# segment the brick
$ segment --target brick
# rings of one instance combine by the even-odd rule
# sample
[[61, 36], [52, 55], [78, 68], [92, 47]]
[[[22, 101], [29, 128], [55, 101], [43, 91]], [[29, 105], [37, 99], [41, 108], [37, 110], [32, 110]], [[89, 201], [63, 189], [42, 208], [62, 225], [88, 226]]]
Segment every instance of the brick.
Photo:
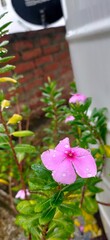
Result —
[[50, 71], [58, 70], [59, 67], [59, 63], [54, 63], [50, 64], [46, 66], [44, 66], [44, 70], [49, 72]]
[[42, 78], [37, 78], [39, 79], [33, 79], [35, 80], [31, 81], [24, 86], [24, 88], [27, 92], [29, 89], [29, 92], [32, 88], [34, 92], [36, 89], [38, 92], [39, 87], [41, 86], [43, 81]]
[[34, 75], [33, 71], [27, 72], [29, 73], [26, 72], [24, 77], [23, 75], [23, 77], [20, 81], [20, 82], [25, 83], [27, 84], [28, 80], [31, 81], [33, 80], [34, 76]]
[[39, 57], [39, 55], [40, 57], [42, 53], [41, 48], [37, 48], [35, 49], [34, 49], [23, 52], [22, 57], [23, 60], [27, 60]]
[[66, 41], [62, 42], [60, 45], [62, 50], [68, 49], [68, 42]]
[[53, 57], [50, 55], [46, 56], [44, 56], [40, 58], [39, 57], [36, 61], [35, 60], [36, 66], [42, 65], [46, 63], [52, 62], [53, 61]]
[[59, 45], [54, 45], [47, 47], [43, 48], [43, 51], [45, 55], [46, 55], [58, 52], [60, 49], [60, 45], [58, 44]]
[[40, 43], [41, 47], [43, 45], [49, 45], [50, 43], [50, 38], [48, 37], [44, 37], [40, 39]]
[[62, 51], [58, 53], [54, 54], [53, 58], [58, 61], [66, 61], [69, 57], [70, 59], [69, 51], [65, 50], [66, 51]]
[[31, 61], [27, 61], [29, 62], [25, 62], [17, 64], [16, 71], [18, 74], [21, 73], [27, 72], [28, 71], [34, 69], [34, 63]]
[[33, 48], [33, 45], [31, 41], [23, 40], [25, 41], [18, 41], [13, 44], [13, 46], [14, 50], [19, 51], [23, 50], [24, 49], [29, 49]]
[[43, 69], [41, 68], [36, 68], [38, 69], [34, 69], [34, 76], [36, 77], [43, 76]]
[[56, 34], [55, 38], [55, 42], [59, 42], [64, 41], [65, 37], [65, 32], [61, 32], [61, 33]]

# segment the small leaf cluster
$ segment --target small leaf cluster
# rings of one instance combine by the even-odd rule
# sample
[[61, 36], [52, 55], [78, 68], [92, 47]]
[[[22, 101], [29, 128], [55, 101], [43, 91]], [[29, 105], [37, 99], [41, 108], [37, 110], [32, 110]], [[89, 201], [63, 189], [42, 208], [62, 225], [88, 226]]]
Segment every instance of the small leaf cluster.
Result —
[[47, 82], [43, 85], [45, 86], [40, 88], [42, 92], [42, 98], [41, 100], [44, 104], [43, 110], [45, 113], [46, 118], [48, 118], [50, 119], [49, 123], [49, 128], [46, 128], [45, 130], [47, 134], [47, 135], [43, 140], [49, 144], [56, 144], [61, 137], [62, 133], [61, 124], [62, 126], [62, 122], [64, 119], [64, 115], [63, 117], [65, 99], [62, 99], [62, 92], [63, 88], [61, 88], [57, 89], [57, 84], [55, 80], [50, 80], [52, 79], [48, 78], [48, 82]]

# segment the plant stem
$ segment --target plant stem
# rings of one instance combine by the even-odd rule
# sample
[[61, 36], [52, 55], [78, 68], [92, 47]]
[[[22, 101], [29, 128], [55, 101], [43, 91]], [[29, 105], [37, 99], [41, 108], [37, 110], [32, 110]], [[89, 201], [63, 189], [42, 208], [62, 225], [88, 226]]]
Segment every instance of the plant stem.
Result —
[[16, 154], [12, 140], [11, 136], [6, 123], [3, 117], [1, 109], [0, 110], [0, 118], [3, 125], [4, 126], [6, 135], [8, 136], [10, 147], [12, 151], [14, 159], [18, 169], [20, 175], [20, 179], [22, 186], [22, 188], [25, 192], [25, 197], [26, 195], [26, 188], [22, 173], [22, 166], [19, 164]]
[[105, 206], [110, 206], [110, 203], [100, 202], [102, 201], [97, 201], [97, 203]]
[[86, 185], [85, 184], [82, 188], [82, 194], [80, 202], [80, 207], [82, 207], [83, 202], [85, 194], [86, 189]]
[[32, 240], [31, 233], [29, 233], [28, 240]]
[[43, 229], [42, 232], [42, 236], [41, 240], [46, 240], [46, 237], [48, 229], [48, 224], [46, 224]]

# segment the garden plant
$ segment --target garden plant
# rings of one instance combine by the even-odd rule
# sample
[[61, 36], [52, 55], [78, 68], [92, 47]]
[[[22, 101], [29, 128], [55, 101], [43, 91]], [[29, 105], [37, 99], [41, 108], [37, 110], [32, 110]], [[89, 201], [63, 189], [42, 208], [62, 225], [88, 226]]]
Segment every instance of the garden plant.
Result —
[[[2, 90], [2, 85], [13, 91], [19, 84], [19, 76], [14, 74], [13, 77], [3, 77], [1, 75], [10, 71], [14, 71], [14, 66], [6, 63], [14, 57], [12, 56], [7, 56], [7, 47], [8, 41], [1, 39], [7, 32], [7, 28], [10, 23], [6, 23], [0, 27], [0, 34], [1, 38], [0, 47], [0, 86], [1, 84], [0, 93], [0, 183], [1, 187], [0, 192], [0, 200], [5, 200], [16, 216], [16, 224], [23, 228], [26, 236], [28, 240], [58, 240], [62, 239], [65, 240], [74, 239], [76, 228], [83, 234], [85, 230], [84, 221], [88, 218], [94, 219], [93, 216], [98, 210], [98, 204], [96, 198], [96, 194], [104, 190], [97, 185], [102, 179], [104, 164], [106, 159], [109, 155], [110, 147], [106, 144], [107, 124], [107, 108], [97, 109], [91, 109], [92, 99], [85, 96], [81, 93], [77, 93], [76, 88], [74, 83], [71, 84], [71, 95], [68, 103], [62, 97], [62, 89], [57, 87], [57, 82], [49, 78], [41, 88], [42, 93], [43, 111], [49, 123], [47, 128], [42, 129], [45, 133], [40, 146], [35, 146], [34, 141], [36, 134], [31, 130], [29, 130], [29, 122], [30, 110], [25, 106], [19, 106], [19, 96], [15, 95], [9, 100], [6, 97], [7, 92]], [[23, 115], [26, 123], [26, 128], [24, 129], [25, 124], [22, 124], [23, 120]], [[83, 218], [83, 224], [78, 220]], [[4, 17], [5, 14], [0, 17]]]

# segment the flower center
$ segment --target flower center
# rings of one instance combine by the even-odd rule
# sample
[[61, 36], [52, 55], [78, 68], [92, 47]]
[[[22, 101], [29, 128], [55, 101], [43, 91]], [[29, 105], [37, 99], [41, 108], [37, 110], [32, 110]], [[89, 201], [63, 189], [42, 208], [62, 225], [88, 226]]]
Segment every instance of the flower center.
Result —
[[75, 155], [74, 152], [70, 149], [66, 150], [65, 149], [65, 153], [66, 157], [70, 158], [74, 158]]

